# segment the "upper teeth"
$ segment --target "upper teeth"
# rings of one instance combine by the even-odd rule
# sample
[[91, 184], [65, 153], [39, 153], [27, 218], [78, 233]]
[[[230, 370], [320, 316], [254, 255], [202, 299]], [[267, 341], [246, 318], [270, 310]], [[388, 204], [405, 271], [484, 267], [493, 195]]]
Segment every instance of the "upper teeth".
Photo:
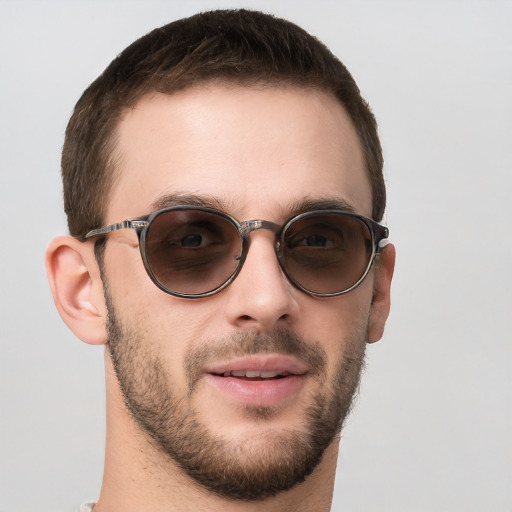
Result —
[[224, 373], [225, 378], [231, 376], [238, 377], [244, 377], [253, 378], [257, 377], [264, 378], [273, 378], [277, 376], [282, 374], [281, 372], [273, 371], [258, 371], [240, 370], [237, 371], [229, 371]]

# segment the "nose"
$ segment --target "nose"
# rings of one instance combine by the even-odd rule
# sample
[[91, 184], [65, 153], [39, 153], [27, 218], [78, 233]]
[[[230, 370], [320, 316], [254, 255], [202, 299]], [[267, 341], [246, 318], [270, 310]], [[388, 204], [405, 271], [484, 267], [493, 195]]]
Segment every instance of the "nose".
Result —
[[287, 279], [280, 268], [274, 248], [275, 236], [272, 232], [266, 231], [252, 232], [249, 250], [243, 266], [239, 274], [225, 291], [227, 295], [226, 315], [229, 322], [238, 329], [248, 329], [258, 332], [268, 332], [276, 329], [289, 327], [298, 317], [297, 291]]

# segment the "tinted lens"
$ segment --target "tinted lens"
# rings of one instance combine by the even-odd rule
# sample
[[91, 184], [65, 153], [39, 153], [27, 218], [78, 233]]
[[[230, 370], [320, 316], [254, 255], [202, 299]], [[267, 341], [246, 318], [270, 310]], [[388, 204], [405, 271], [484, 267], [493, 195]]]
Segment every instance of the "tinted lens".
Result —
[[313, 293], [324, 294], [330, 294], [345, 291], [353, 287], [365, 274], [371, 261], [373, 252], [372, 235], [366, 223], [355, 217], [334, 212], [308, 215], [291, 222], [282, 234], [281, 249], [281, 262], [290, 279]]
[[145, 253], [147, 264], [155, 279], [168, 291], [193, 295], [207, 293], [221, 286], [230, 278], [237, 268], [242, 249], [242, 242], [237, 229], [231, 221], [221, 215], [194, 209], [180, 209], [163, 212], [154, 219], [147, 231], [145, 241]]

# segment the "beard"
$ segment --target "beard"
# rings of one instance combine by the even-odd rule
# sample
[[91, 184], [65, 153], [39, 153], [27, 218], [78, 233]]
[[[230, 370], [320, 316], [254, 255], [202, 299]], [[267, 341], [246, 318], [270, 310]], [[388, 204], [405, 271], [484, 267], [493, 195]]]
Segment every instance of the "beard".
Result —
[[[281, 330], [264, 334], [240, 333], [230, 337], [200, 344], [186, 353], [183, 366], [187, 381], [188, 391], [180, 396], [174, 393], [169, 371], [160, 357], [150, 351], [147, 333], [120, 321], [115, 312], [113, 302], [106, 288], [105, 293], [108, 310], [108, 345], [113, 365], [127, 409], [143, 433], [161, 455], [170, 459], [200, 486], [224, 498], [246, 501], [262, 500], [287, 490], [304, 481], [320, 462], [325, 450], [339, 434], [357, 391], [363, 366], [367, 332], [366, 324], [347, 342], [342, 359], [337, 362], [334, 377], [327, 378], [327, 355], [319, 343], [305, 342], [291, 332]], [[310, 377], [318, 380], [318, 389], [294, 429], [282, 429], [270, 428], [256, 439], [252, 433], [245, 438], [235, 440], [215, 434], [203, 423], [191, 400], [201, 382], [205, 362], [220, 358], [265, 353], [276, 353], [291, 355], [307, 363]], [[250, 421], [267, 422], [280, 413], [280, 406], [245, 407], [239, 410]]]

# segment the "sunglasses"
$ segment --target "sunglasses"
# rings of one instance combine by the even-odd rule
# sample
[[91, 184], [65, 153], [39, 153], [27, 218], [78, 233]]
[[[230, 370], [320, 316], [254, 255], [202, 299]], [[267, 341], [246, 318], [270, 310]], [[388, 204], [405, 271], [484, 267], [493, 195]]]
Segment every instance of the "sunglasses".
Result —
[[387, 228], [368, 218], [341, 210], [315, 210], [293, 216], [281, 226], [267, 220], [249, 220], [241, 222], [221, 211], [203, 206], [174, 206], [152, 212], [146, 216], [93, 230], [86, 234], [84, 240], [122, 229], [135, 229], [138, 235], [140, 252], [146, 271], [157, 287], [169, 294], [184, 298], [198, 298], [210, 296], [219, 292], [233, 281], [241, 270], [249, 249], [249, 236], [252, 231], [267, 229], [276, 233], [275, 253], [282, 270], [292, 284], [307, 294], [317, 297], [330, 297], [347, 293], [359, 285], [367, 275], [378, 253], [389, 234]]

